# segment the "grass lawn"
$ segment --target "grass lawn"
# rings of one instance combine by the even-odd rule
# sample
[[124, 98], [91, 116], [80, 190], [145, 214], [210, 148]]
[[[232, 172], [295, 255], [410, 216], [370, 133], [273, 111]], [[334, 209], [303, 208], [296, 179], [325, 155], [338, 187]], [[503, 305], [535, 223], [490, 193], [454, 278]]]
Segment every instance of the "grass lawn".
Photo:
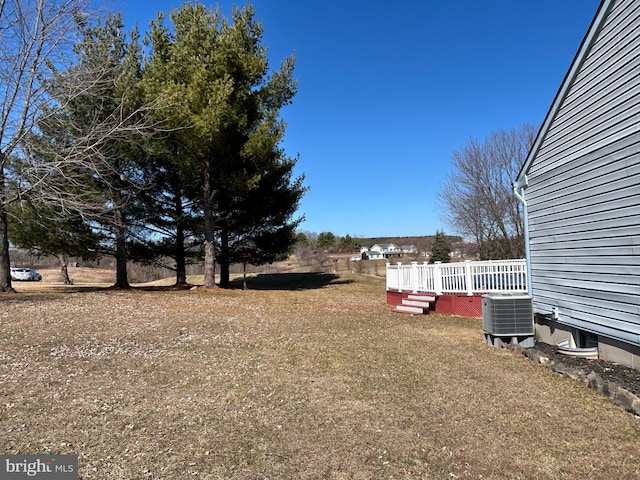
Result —
[[0, 444], [4, 453], [78, 453], [81, 479], [401, 479], [408, 478], [461, 479], [603, 479], [640, 477], [640, 421], [594, 392], [511, 351], [484, 346], [479, 319], [394, 314], [385, 303], [384, 279], [353, 275], [285, 274], [250, 277], [249, 290], [193, 291], [103, 290], [57, 289], [24, 292], [0, 297]]

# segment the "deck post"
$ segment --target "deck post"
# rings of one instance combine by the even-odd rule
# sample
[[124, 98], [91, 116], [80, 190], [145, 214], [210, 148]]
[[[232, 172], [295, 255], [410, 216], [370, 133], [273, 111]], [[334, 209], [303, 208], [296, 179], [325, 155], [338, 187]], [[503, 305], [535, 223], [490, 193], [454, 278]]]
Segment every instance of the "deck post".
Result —
[[416, 261], [412, 261], [411, 264], [411, 283], [412, 293], [416, 294], [419, 290], [419, 281], [418, 262]]
[[441, 271], [441, 262], [437, 260], [434, 264], [434, 284], [435, 294], [439, 296], [440, 295], [442, 295], [442, 291], [443, 285]]
[[473, 296], [474, 289], [472, 272], [471, 265], [471, 261], [466, 259], [464, 267], [465, 273], [465, 281], [467, 289], [467, 295], [469, 296]]

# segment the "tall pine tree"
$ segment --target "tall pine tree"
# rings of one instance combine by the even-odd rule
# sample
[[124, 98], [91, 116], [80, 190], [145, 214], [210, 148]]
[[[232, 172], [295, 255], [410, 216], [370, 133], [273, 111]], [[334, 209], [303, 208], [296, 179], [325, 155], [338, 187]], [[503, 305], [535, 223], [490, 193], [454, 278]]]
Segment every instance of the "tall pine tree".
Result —
[[[188, 3], [171, 13], [172, 29], [166, 27], [161, 15], [154, 24], [150, 36], [152, 54], [148, 69], [149, 76], [147, 81], [153, 90], [173, 99], [176, 104], [164, 113], [178, 126], [188, 126], [173, 132], [171, 136], [177, 147], [173, 160], [184, 182], [197, 180], [199, 195], [195, 200], [202, 211], [205, 261], [204, 274], [204, 287], [214, 287], [216, 259], [222, 266], [222, 284], [227, 284], [229, 267], [236, 251], [252, 251], [258, 261], [265, 261], [287, 251], [293, 242], [293, 232], [299, 221], [292, 218], [304, 190], [301, 178], [291, 178], [295, 160], [287, 157], [278, 145], [284, 133], [284, 123], [278, 120], [280, 110], [291, 101], [296, 91], [296, 83], [293, 76], [294, 57], [287, 58], [278, 71], [269, 74], [266, 48], [262, 44], [262, 26], [254, 19], [255, 11], [250, 5], [233, 9], [231, 22], [225, 19], [219, 10], [209, 10], [199, 3]], [[193, 182], [184, 191], [186, 195], [193, 195]]]

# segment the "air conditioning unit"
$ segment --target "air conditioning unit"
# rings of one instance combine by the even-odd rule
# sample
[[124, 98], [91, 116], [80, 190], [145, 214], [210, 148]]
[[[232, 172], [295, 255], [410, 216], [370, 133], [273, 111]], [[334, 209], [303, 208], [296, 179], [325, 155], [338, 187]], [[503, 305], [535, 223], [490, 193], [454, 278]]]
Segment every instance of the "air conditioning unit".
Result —
[[530, 296], [521, 294], [502, 294], [490, 294], [482, 296], [482, 308], [483, 328], [484, 332], [494, 336], [503, 336], [518, 337], [534, 335], [534, 326], [532, 300]]

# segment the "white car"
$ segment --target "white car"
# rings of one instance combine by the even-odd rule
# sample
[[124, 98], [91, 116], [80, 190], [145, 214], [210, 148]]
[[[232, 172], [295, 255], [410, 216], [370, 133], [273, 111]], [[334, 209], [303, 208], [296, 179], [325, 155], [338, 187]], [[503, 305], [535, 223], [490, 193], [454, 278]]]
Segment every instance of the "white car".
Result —
[[41, 281], [42, 277], [34, 268], [30, 268], [11, 268], [11, 279], [14, 281]]

